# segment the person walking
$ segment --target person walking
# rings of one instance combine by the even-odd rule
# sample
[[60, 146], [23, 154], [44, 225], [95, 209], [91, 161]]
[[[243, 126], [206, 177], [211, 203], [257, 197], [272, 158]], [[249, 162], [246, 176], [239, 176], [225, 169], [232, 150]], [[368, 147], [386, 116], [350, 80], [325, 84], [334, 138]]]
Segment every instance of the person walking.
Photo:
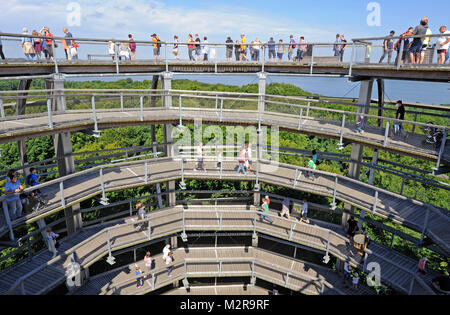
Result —
[[178, 37], [176, 34], [174, 37], [174, 43], [173, 47], [172, 52], [174, 56], [177, 61], [179, 60], [179, 52]]
[[57, 254], [56, 243], [59, 236], [59, 234], [54, 233], [50, 227], [46, 229], [47, 235], [47, 242], [49, 251], [54, 254], [53, 255], [52, 258], [55, 258]]
[[170, 246], [170, 244], [166, 244], [164, 248], [163, 249], [163, 258], [164, 262], [167, 256], [170, 251], [171, 244]]
[[201, 46], [200, 44], [201, 42], [198, 34], [195, 34], [195, 52], [195, 62], [201, 61]]
[[292, 61], [293, 59], [294, 52], [296, 47], [296, 43], [293, 35], [290, 35], [290, 45], [288, 47], [288, 61]]
[[236, 61], [240, 61], [241, 47], [241, 46], [238, 40], [236, 40], [234, 47], [235, 57]]
[[[165, 259], [166, 265], [168, 265], [172, 263], [173, 261], [173, 253], [171, 250], [167, 255]], [[171, 277], [171, 273], [173, 268], [173, 266], [168, 266], [168, 277]]]
[[[1, 60], [5, 60], [6, 59], [3, 52], [3, 46], [1, 36], [0, 39], [0, 57], [3, 59]], [[8, 62], [4, 61], [4, 64], [8, 64], [6, 63]], [[0, 33], [2, 32], [0, 29]]]
[[41, 60], [41, 56], [43, 49], [43, 42], [42, 38], [37, 37], [40, 34], [35, 30], [33, 30], [32, 33], [33, 36], [37, 36], [35, 37], [37, 38], [33, 38], [33, 43], [34, 49], [36, 53], [37, 60]]
[[116, 46], [112, 40], [111, 40], [109, 41], [108, 42], [108, 53], [112, 58], [113, 62], [115, 59], [115, 54]]
[[223, 165], [223, 151], [219, 151], [217, 157], [217, 169], [222, 169]]
[[138, 210], [138, 221], [141, 221], [140, 225], [139, 223], [140, 230], [143, 230], [145, 227], [146, 222], [145, 221], [147, 217], [147, 214], [145, 208], [147, 207], [140, 202], [138, 203], [137, 203], [136, 207]]
[[300, 215], [300, 219], [299, 220], [300, 222], [304, 222], [308, 224], [310, 223], [310, 222], [307, 216], [308, 212], [308, 203], [304, 198], [302, 202], [302, 207]]
[[159, 36], [155, 33], [153, 34], [152, 35], [152, 40], [154, 44], [153, 45], [153, 51], [155, 59], [155, 63], [159, 57], [160, 62], [162, 60], [161, 57], [160, 52], [161, 42]]
[[359, 277], [357, 272], [354, 272], [353, 277], [352, 275], [352, 279], [353, 289], [357, 290], [358, 289]]
[[346, 227], [346, 234], [348, 239], [352, 240], [355, 235], [357, 230], [359, 229], [356, 221], [352, 215], [348, 221], [347, 220]]
[[141, 276], [143, 272], [141, 270], [139, 266], [136, 267], [136, 273], [135, 271], [136, 276], [140, 276], [136, 278], [137, 282], [136, 286], [138, 289], [143, 288], [143, 284], [144, 278], [145, 277]]
[[426, 271], [426, 263], [428, 260], [429, 259], [425, 256], [421, 258], [418, 263], [418, 269], [417, 273], [422, 277], [424, 277], [425, 276], [427, 272]]
[[308, 177], [312, 177], [313, 181], [315, 178], [315, 176], [313, 171], [312, 170], [316, 170], [317, 166], [314, 162], [314, 161], [312, 157], [313, 156], [309, 157], [308, 165], [308, 169], [309, 169], [312, 171], [307, 171], [307, 175]]
[[261, 206], [261, 209], [263, 212], [260, 216], [262, 222], [265, 219], [270, 222], [270, 224], [274, 223], [271, 217], [267, 215], [269, 212], [269, 206], [268, 202], [266, 198], [263, 198], [263, 202]]
[[67, 60], [72, 60], [72, 56], [71, 51], [72, 53], [73, 41], [70, 39], [74, 37], [73, 36], [71, 32], [69, 32], [67, 28], [63, 28], [63, 32], [65, 35], [66, 40], [63, 40], [63, 47], [66, 53], [66, 56]]
[[[54, 58], [53, 45], [52, 47], [53, 40], [51, 39], [45, 39], [44, 41], [45, 45], [44, 49], [45, 55], [47, 60], [52, 60], [52, 62]], [[49, 37], [53, 38], [53, 34], [50, 31], [48, 27], [44, 26], [40, 31], [41, 34], [47, 37]], [[56, 49], [57, 47], [57, 45], [55, 41], [54, 46]]]
[[[194, 52], [194, 45], [192, 44], [188, 44], [188, 53], [189, 59], [190, 61], [194, 61], [193, 50]], [[194, 40], [192, 34], [190, 34], [189, 33], [187, 42], [190, 43], [194, 43]]]
[[247, 56], [247, 52], [246, 39], [244, 34], [241, 34], [241, 38], [240, 55], [240, 59], [242, 62], [244, 58], [245, 58], [247, 62], [249, 60]]
[[151, 274], [151, 270], [153, 269], [153, 260], [149, 251], [147, 251], [144, 257], [144, 263], [146, 267], [150, 277]]
[[391, 133], [390, 137], [393, 141], [395, 136], [395, 135], [399, 133], [406, 139], [410, 136], [409, 135], [406, 131], [405, 132], [402, 126], [402, 122], [405, 118], [405, 108], [401, 100], [398, 100], [396, 104], [397, 108], [396, 115], [396, 122], [394, 122], [393, 127], [393, 133], [391, 130], [390, 134]]
[[304, 57], [306, 52], [307, 46], [305, 43], [305, 39], [302, 35], [302, 37], [300, 37], [299, 44], [297, 47], [297, 61], [301, 61]]
[[246, 152], [245, 147], [241, 147], [243, 148], [240, 150], [238, 162], [239, 164], [237, 172], [239, 174], [241, 171], [245, 174], [243, 175], [248, 175], [248, 174], [245, 169], [245, 160]]
[[341, 49], [339, 43], [340, 45], [341, 39], [340, 34], [336, 34], [336, 39], [334, 47], [333, 45], [334, 56], [337, 57], [340, 55], [340, 51]]
[[[395, 49], [397, 52], [396, 61], [395, 59], [395, 64], [397, 64], [400, 62], [403, 64], [407, 61], [408, 57], [408, 52], [410, 44], [410, 39], [404, 37], [413, 35], [413, 30], [415, 29], [411, 26], [408, 30], [400, 35], [400, 38], [395, 45]], [[403, 41], [403, 46], [402, 57], [401, 61], [399, 61], [401, 51], [400, 51], [402, 44]]]
[[282, 38], [281, 40], [280, 38], [277, 50], [277, 60], [278, 62], [282, 62], [283, 56], [284, 52], [285, 54], [286, 48], [283, 44]]
[[341, 35], [341, 46], [339, 56], [340, 58], [340, 62], [343, 62], [344, 55], [345, 49], [347, 45], [346, 43], [347, 43], [346, 39], [345, 39], [344, 35]]
[[252, 147], [251, 143], [249, 143], [246, 148], [246, 167], [248, 171], [252, 171]]
[[260, 38], [256, 38], [256, 40], [254, 42], [254, 49], [255, 61], [259, 62], [261, 53], [262, 46], [262, 42], [258, 39]]
[[290, 198], [285, 198], [282, 203], [282, 210], [280, 215], [282, 216], [280, 217], [286, 216], [287, 219], [290, 219], [290, 209], [289, 211], [290, 205]]
[[226, 55], [227, 61], [231, 62], [232, 61], [233, 47], [233, 39], [232, 41], [231, 37], [227, 37], [226, 44]]
[[436, 47], [437, 49], [438, 60], [438, 64], [445, 64], [446, 59], [446, 55], [449, 49], [450, 45], [450, 31], [447, 30], [446, 26], [441, 26], [440, 28], [440, 32], [442, 36], [438, 38]]
[[345, 287], [349, 287], [350, 286], [351, 276], [352, 269], [348, 261], [345, 261], [344, 264], [344, 283]]
[[[414, 38], [412, 42], [409, 50], [410, 60], [411, 64], [420, 64], [421, 57], [421, 53], [423, 48], [423, 43], [425, 39], [424, 37], [419, 37], [421, 38]], [[428, 19], [427, 17], [423, 17], [420, 22], [420, 23], [413, 31], [413, 35], [421, 36], [426, 35], [428, 28]]]
[[[28, 61], [29, 60], [34, 60], [36, 53], [33, 46], [33, 42], [32, 38], [28, 37], [23, 37], [21, 41], [22, 49]], [[28, 29], [24, 27], [23, 29], [23, 33], [24, 35], [28, 35]]]
[[10, 214], [11, 222], [22, 215], [22, 204], [19, 195], [15, 195], [18, 193], [21, 193], [24, 189], [17, 177], [16, 172], [9, 172], [8, 176], [9, 180], [6, 182], [4, 190], [5, 195], [10, 195], [6, 199], [7, 206]]
[[129, 46], [131, 54], [130, 59], [131, 61], [131, 57], [132, 55], [132, 60], [135, 60], [136, 48], [136, 43], [132, 37], [132, 34], [128, 34], [129, 40]]
[[204, 43], [202, 50], [203, 57], [203, 61], [208, 61], [208, 57], [210, 48], [208, 44], [207, 38], [208, 37], [204, 36], [204, 40], [203, 45]]
[[383, 53], [379, 61], [380, 64], [381, 63], [382, 63], [387, 54], [388, 57], [388, 64], [390, 64], [394, 50], [394, 40], [393, 38], [395, 34], [395, 31], [392, 30], [387, 38], [384, 40], [383, 45]]
[[270, 37], [269, 41], [268, 42], [268, 51], [269, 61], [272, 62], [276, 62], [276, 53], [275, 42], [273, 38], [274, 37]]
[[204, 143], [200, 142], [196, 149], [197, 161], [197, 166], [198, 167], [194, 168], [194, 171], [200, 170], [204, 170], [206, 173], [206, 169], [203, 166], [204, 159], [203, 158], [204, 155], [203, 150], [203, 144]]

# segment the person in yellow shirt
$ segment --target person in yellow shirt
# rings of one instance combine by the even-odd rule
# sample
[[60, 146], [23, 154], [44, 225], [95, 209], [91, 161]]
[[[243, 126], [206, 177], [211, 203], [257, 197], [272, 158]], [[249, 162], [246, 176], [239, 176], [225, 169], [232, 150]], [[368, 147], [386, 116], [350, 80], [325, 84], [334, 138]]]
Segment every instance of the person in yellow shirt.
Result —
[[248, 62], [248, 59], [246, 55], [247, 52], [245, 42], [246, 44], [246, 39], [244, 34], [242, 34], [241, 37], [241, 50], [240, 61], [241, 61], [245, 58]]
[[161, 62], [161, 60], [160, 49], [161, 45], [159, 36], [154, 33], [152, 36], [152, 41], [154, 42], [153, 46], [153, 50], [155, 58], [155, 61], [157, 61], [158, 56]]

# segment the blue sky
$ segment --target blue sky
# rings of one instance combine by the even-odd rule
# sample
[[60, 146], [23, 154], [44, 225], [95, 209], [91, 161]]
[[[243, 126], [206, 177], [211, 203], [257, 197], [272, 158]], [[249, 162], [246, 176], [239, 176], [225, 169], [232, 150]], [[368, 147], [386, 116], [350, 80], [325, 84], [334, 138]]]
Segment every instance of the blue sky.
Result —
[[[435, 34], [441, 25], [450, 24], [450, 0], [434, 0], [430, 1], [414, 0], [376, 1], [380, 6], [381, 26], [367, 26], [367, 5], [373, 1], [365, 0], [323, 0], [319, 1], [291, 0], [278, 1], [254, 0], [200, 1], [174, 0], [157, 1], [149, 0], [111, 0], [107, 1], [91, 0], [78, 0], [81, 18], [79, 26], [68, 26], [73, 35], [79, 37], [124, 38], [131, 32], [135, 39], [148, 40], [153, 32], [160, 34], [162, 39], [170, 39], [177, 33], [183, 41], [188, 33], [198, 33], [202, 36], [208, 35], [209, 41], [223, 42], [228, 35], [235, 39], [244, 31], [250, 39], [258, 37], [265, 42], [269, 36], [286, 39], [292, 33], [296, 38], [301, 35], [312, 41], [333, 41], [337, 32], [345, 34], [347, 39], [371, 36], [385, 36], [392, 28], [399, 33], [411, 26], [417, 25], [421, 17], [426, 14], [429, 18], [431, 28]], [[48, 26], [55, 35], [62, 35], [62, 27], [68, 24], [68, 15], [67, 4], [71, 2], [66, 0], [0, 0], [3, 4], [0, 28], [3, 32], [20, 32], [25, 25], [30, 30], [39, 29], [44, 25]]]

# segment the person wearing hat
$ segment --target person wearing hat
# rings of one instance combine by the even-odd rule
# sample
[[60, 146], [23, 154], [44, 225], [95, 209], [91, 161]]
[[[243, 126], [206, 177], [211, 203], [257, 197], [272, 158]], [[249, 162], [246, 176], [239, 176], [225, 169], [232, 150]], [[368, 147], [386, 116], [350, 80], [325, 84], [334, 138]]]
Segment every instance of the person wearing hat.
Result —
[[240, 56], [240, 61], [243, 61], [244, 57], [248, 62], [247, 54], [246, 45], [245, 46], [246, 40], [245, 35], [243, 34], [241, 34], [241, 39]]
[[426, 271], [425, 266], [428, 259], [425, 255], [424, 257], [419, 260], [418, 267], [418, 274], [423, 277], [424, 276], [426, 275]]
[[158, 56], [161, 62], [160, 47], [161, 47], [160, 40], [159, 36], [155, 33], [151, 35], [152, 37], [152, 41], [154, 42], [153, 46], [153, 50], [155, 58], [155, 62], [156, 60], [157, 62]]
[[[36, 53], [33, 45], [32, 38], [28, 37], [23, 37], [21, 42], [22, 48], [23, 51], [28, 61], [29, 60], [34, 60]], [[23, 29], [23, 33], [24, 35], [28, 35], [28, 30], [25, 26]]]
[[[45, 43], [44, 50], [47, 60], [53, 60], [54, 57], [52, 43], [53, 40], [51, 39], [45, 39], [44, 42]], [[51, 34], [48, 27], [44, 26], [40, 31], [41, 34], [48, 37], [53, 37], [53, 36], [52, 32]], [[55, 41], [54, 46], [56, 49], [57, 47], [57, 45]]]

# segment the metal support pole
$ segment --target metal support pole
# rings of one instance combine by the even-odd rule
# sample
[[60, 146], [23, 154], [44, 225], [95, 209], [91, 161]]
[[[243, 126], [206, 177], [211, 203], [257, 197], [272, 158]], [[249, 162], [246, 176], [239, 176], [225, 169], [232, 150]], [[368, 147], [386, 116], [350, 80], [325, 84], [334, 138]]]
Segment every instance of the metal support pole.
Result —
[[167, 53], [167, 44], [164, 45], [165, 49], [165, 58], [166, 68], [166, 72], [169, 72], [168, 62]]
[[344, 113], [342, 120], [340, 136], [340, 141], [338, 145], [338, 149], [341, 150], [344, 148], [343, 139], [345, 124], [346, 116]]
[[221, 211], [219, 221], [219, 230], [222, 230], [222, 218], [223, 214]]
[[328, 234], [328, 238], [326, 248], [326, 254], [324, 255], [328, 256], [329, 252], [330, 238], [331, 232], [329, 229]]
[[295, 188], [297, 183], [298, 171], [297, 167], [296, 169], [295, 176], [293, 186]]
[[292, 240], [293, 230], [296, 224], [297, 223], [291, 223], [291, 226], [289, 234], [289, 240]]
[[411, 278], [410, 287], [408, 293], [408, 295], [411, 295], [412, 293], [414, 284], [415, 276], [412, 272], [411, 275], [412, 277]]
[[55, 40], [52, 39], [52, 44], [53, 58], [55, 65], [55, 73], [58, 74], [59, 72], [57, 60], [56, 53], [55, 45], [53, 44], [55, 44]]
[[289, 278], [289, 273], [290, 275], [289, 271], [286, 275], [285, 286], [286, 288], [288, 286]]
[[155, 288], [155, 273], [152, 273], [152, 290], [156, 289]]
[[66, 206], [64, 196], [64, 190], [63, 181], [61, 181], [60, 184], [60, 188], [61, 200], [61, 204], [64, 209]]
[[110, 230], [108, 229], [106, 230], [107, 244], [109, 257], [112, 257], [111, 249], [110, 234]]
[[49, 97], [47, 100], [47, 107], [49, 123], [49, 128], [52, 129], [54, 128], [53, 124], [52, 109], [52, 105], [51, 100]]
[[405, 177], [403, 177], [402, 180], [402, 182], [400, 194], [403, 195], [404, 186], [405, 182]]
[[388, 143], [388, 139], [389, 127], [390, 123], [391, 122], [387, 121], [385, 130], [384, 141], [383, 146], [386, 147]]
[[3, 97], [1, 93], [0, 95], [0, 114], [1, 118], [5, 118], [5, 115], [3, 101]]
[[118, 50], [119, 46], [117, 42], [115, 44], [115, 59], [116, 69], [116, 73], [119, 74], [119, 65]]
[[430, 210], [428, 206], [426, 209], [426, 210], [424, 222], [421, 234], [420, 242], [423, 242], [423, 240], [428, 223]]
[[253, 235], [256, 235], [256, 227], [257, 213], [255, 212], [253, 223], [253, 227], [254, 227], [253, 231]]
[[372, 208], [372, 214], [375, 214], [378, 200], [378, 190], [376, 190], [375, 193], [374, 202]]
[[98, 128], [96, 112], [95, 103], [95, 98], [94, 94], [91, 98], [92, 109], [93, 111], [94, 128], [94, 132], [98, 132], [99, 131]]
[[148, 162], [145, 162], [145, 167], [144, 165], [145, 169], [145, 184], [148, 184]]
[[221, 276], [222, 266], [222, 261], [219, 261], [219, 276]]
[[444, 134], [441, 142], [441, 146], [439, 152], [438, 159], [435, 168], [433, 168], [433, 176], [435, 172], [439, 170], [440, 166], [440, 162], [446, 145], [446, 140], [448, 132], [447, 128], [444, 132]]
[[151, 222], [149, 217], [148, 219], [148, 240], [152, 239], [151, 238]]
[[[414, 122], [417, 122], [418, 112], [415, 112], [414, 117]], [[413, 124], [412, 134], [415, 134], [416, 124]]]
[[400, 49], [397, 62], [397, 69], [398, 71], [401, 67], [404, 51], [404, 40], [401, 40]]
[[303, 112], [303, 108], [301, 108], [300, 111], [299, 119], [298, 130], [300, 130], [302, 126]]
[[183, 96], [179, 95], [179, 125], [182, 126], [182, 97]]
[[221, 99], [220, 112], [220, 122], [224, 121], [223, 120], [223, 99]]
[[367, 267], [368, 256], [367, 251], [364, 255], [364, 261], [363, 268], [363, 272], [365, 272]]
[[335, 210], [337, 206], [336, 203], [336, 196], [338, 180], [338, 178], [336, 175], [335, 180], [333, 192], [333, 200], [331, 205], [331, 209], [334, 210]]
[[262, 60], [262, 68], [261, 72], [264, 72], [265, 68], [264, 70], [265, 66], [265, 47], [263, 44], [262, 51], [263, 49]]
[[390, 244], [390, 248], [394, 247], [393, 246], [394, 240], [396, 235], [393, 233], [392, 234], [391, 243]]
[[310, 104], [312, 103], [308, 102], [307, 107], [306, 117], [309, 117], [310, 108]]
[[355, 57], [355, 44], [354, 41], [351, 47], [351, 59], [349, 69], [349, 77], [353, 76], [352, 75], [352, 69]]
[[132, 202], [129, 202], [129, 211], [131, 217], [132, 215]]
[[314, 45], [312, 45], [311, 54], [312, 54], [311, 57], [310, 73], [311, 76], [313, 73], [314, 56]]
[[121, 110], [123, 113], [124, 109], [123, 94], [123, 93], [122, 91], [120, 94], [120, 104]]
[[4, 217], [10, 233], [10, 238], [13, 242], [15, 239], [14, 234], [12, 226], [12, 222], [11, 221], [9, 212], [6, 200], [5, 198], [2, 202]]
[[101, 203], [104, 204], [106, 203], [107, 205], [107, 199], [105, 193], [105, 188], [103, 174], [103, 168], [100, 168], [99, 173], [100, 177], [100, 181], [102, 193]]
[[140, 96], [140, 121], [143, 121], [144, 120], [143, 107], [143, 96]]

